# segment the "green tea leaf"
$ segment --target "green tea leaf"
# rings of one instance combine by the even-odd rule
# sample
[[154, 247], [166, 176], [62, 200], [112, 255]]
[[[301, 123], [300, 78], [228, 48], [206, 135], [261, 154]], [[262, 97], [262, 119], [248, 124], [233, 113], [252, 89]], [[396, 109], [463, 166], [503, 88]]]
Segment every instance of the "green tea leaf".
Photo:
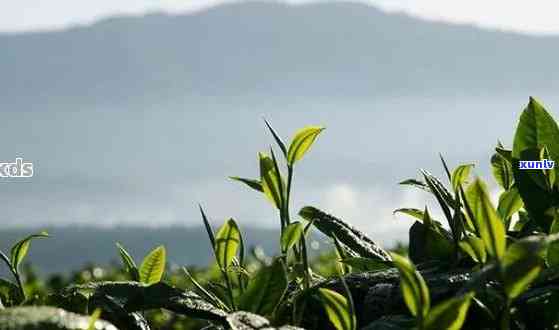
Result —
[[[537, 100], [531, 97], [527, 106], [520, 117], [519, 123], [514, 138], [512, 154], [513, 158], [520, 159], [524, 150], [531, 149], [540, 149], [544, 147], [548, 148], [549, 154], [552, 160], [559, 160], [559, 129], [554, 119]], [[559, 174], [559, 166], [555, 166], [555, 172]]]
[[461, 183], [463, 186], [466, 182], [468, 178], [472, 168], [476, 165], [472, 164], [464, 164], [466, 165], [462, 165], [458, 166], [452, 173], [451, 180], [453, 190], [456, 191]]
[[393, 214], [400, 213], [402, 213], [410, 216], [415, 218], [416, 220], [423, 221], [424, 215], [424, 211], [414, 208], [400, 208], [393, 211]]
[[433, 307], [425, 320], [424, 327], [425, 330], [436, 330], [440, 329], [455, 330], [461, 329], [466, 317], [467, 312], [471, 302], [471, 300], [474, 295], [473, 293], [469, 293], [462, 296], [452, 298], [442, 302]]
[[318, 126], [307, 126], [296, 133], [291, 142], [289, 148], [288, 152], [287, 157], [288, 164], [292, 166], [295, 162], [301, 159], [311, 146], [314, 142], [317, 137], [325, 128]]
[[230, 179], [241, 182], [245, 184], [251, 188], [259, 192], [263, 192], [262, 184], [259, 180], [244, 178], [235, 176], [231, 176]]
[[512, 166], [511, 162], [504, 157], [500, 153], [495, 153], [491, 158], [492, 173], [496, 181], [503, 189], [508, 190], [512, 187], [514, 180]]
[[211, 244], [211, 246], [215, 254], [215, 236], [211, 225], [201, 205], [199, 203], [199, 210], [201, 214], [204, 225], [209, 239]]
[[240, 296], [239, 308], [243, 310], [262, 315], [271, 315], [279, 304], [287, 289], [288, 285], [288, 281], [285, 267], [279, 257], [272, 264], [272, 265], [259, 270], [257, 275], [250, 281], [248, 286], [244, 293]]
[[431, 191], [428, 185], [425, 183], [416, 179], [409, 179], [399, 182], [400, 185], [408, 185], [428, 192], [432, 192]]
[[133, 281], [139, 281], [140, 279], [139, 271], [136, 264], [131, 256], [127, 251], [121, 244], [117, 242], [116, 244], [119, 251], [119, 254], [123, 263], [126, 268], [127, 272], [129, 273], [132, 278]]
[[395, 253], [390, 253], [393, 262], [400, 274], [400, 288], [406, 304], [412, 315], [425, 319], [430, 308], [430, 300], [429, 291], [424, 279], [411, 262], [406, 258]]
[[508, 228], [512, 215], [519, 211], [524, 205], [517, 188], [513, 186], [510, 190], [505, 191], [500, 195], [498, 204], [497, 211], [500, 216], [505, 222], [506, 226], [504, 227]]
[[262, 189], [264, 193], [267, 198], [276, 208], [281, 209], [282, 207], [282, 196], [283, 192], [281, 188], [286, 186], [282, 182], [281, 174], [277, 172], [272, 158], [262, 153], [259, 153], [260, 170]]
[[355, 315], [350, 312], [351, 309], [347, 299], [342, 295], [334, 291], [323, 288], [319, 288], [318, 293], [319, 297], [331, 323], [335, 328], [337, 330], [356, 330], [356, 322]]
[[547, 242], [544, 238], [534, 236], [530, 236], [513, 243], [507, 250], [503, 259], [504, 279], [504, 283], [505, 291], [509, 299], [513, 299], [520, 295], [538, 276], [542, 269], [543, 265], [543, 259], [542, 254]]
[[504, 254], [506, 246], [505, 231], [504, 225], [491, 202], [486, 185], [478, 178], [469, 186], [466, 194], [466, 198], [473, 213], [473, 220], [487, 250], [488, 254], [498, 259], [502, 258]]
[[283, 141], [273, 128], [265, 118], [264, 121], [267, 127], [271, 133], [274, 138], [276, 142], [280, 148], [285, 158], [286, 156], [287, 158], [287, 149]]
[[299, 222], [294, 222], [286, 226], [282, 234], [280, 242], [282, 253], [286, 253], [300, 240], [303, 233], [303, 225]]
[[164, 246], [158, 246], [147, 255], [142, 262], [139, 270], [140, 276], [140, 282], [147, 284], [152, 284], [160, 282], [163, 276], [165, 270], [166, 260], [166, 251]]
[[487, 258], [486, 250], [482, 239], [473, 236], [469, 236], [461, 241], [459, 243], [460, 248], [465, 252], [476, 262], [481, 263], [485, 263]]
[[233, 219], [229, 219], [221, 226], [216, 235], [215, 247], [217, 263], [223, 269], [227, 269], [231, 264], [234, 258], [237, 254], [241, 239], [240, 231], [236, 223]]
[[19, 266], [25, 257], [27, 255], [31, 240], [37, 238], [43, 238], [50, 237], [46, 231], [42, 231], [42, 232], [28, 236], [15, 244], [11, 249], [10, 261], [14, 270], [18, 271]]

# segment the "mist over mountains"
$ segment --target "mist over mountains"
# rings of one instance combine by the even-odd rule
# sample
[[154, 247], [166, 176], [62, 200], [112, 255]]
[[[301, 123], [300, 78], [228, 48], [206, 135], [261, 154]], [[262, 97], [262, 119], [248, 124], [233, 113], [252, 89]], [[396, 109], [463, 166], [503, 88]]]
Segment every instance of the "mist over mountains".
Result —
[[559, 103], [559, 76], [556, 63], [559, 53], [559, 37], [537, 37], [420, 20], [401, 14], [389, 14], [359, 3], [323, 3], [295, 6], [278, 3], [247, 2], [225, 5], [186, 15], [151, 14], [144, 17], [116, 17], [100, 21], [94, 25], [53, 32], [0, 35], [0, 110], [2, 120], [0, 161], [12, 161], [17, 155], [34, 162], [36, 176], [26, 181], [0, 183], [1, 223], [10, 227], [82, 224], [97, 226], [144, 225], [154, 229], [161, 225], [191, 225], [199, 221], [196, 204], [201, 201], [216, 219], [236, 218], [244, 227], [276, 225], [276, 213], [262, 197], [226, 179], [228, 175], [257, 176], [256, 154], [273, 143], [262, 122], [265, 116], [286, 139], [298, 128], [313, 123], [328, 127], [296, 170], [293, 210], [309, 203], [338, 215], [383, 241], [405, 238], [409, 222], [392, 217], [391, 211], [398, 207], [423, 207], [426, 196], [398, 187], [397, 182], [416, 175], [422, 167], [441, 175], [438, 152], [442, 152], [450, 163], [478, 162], [477, 173], [488, 178], [487, 164], [497, 138], [509, 145], [518, 115], [530, 95], [538, 97], [553, 110]]

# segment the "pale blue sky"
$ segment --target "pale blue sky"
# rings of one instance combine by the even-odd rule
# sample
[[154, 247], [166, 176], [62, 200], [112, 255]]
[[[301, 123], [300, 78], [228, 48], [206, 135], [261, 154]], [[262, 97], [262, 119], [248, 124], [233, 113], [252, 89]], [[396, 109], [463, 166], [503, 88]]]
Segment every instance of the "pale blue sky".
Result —
[[[71, 0], [3, 0], [0, 5], [0, 31], [22, 31], [59, 28], [75, 24], [88, 24], [103, 17], [124, 14], [131, 14], [135, 15], [157, 10], [176, 13], [195, 10], [218, 4], [228, 0], [72, 0]], [[559, 34], [559, 22], [556, 18], [559, 7], [559, 2], [547, 0], [517, 1], [503, 0], [471, 0], [467, 1], [439, 0], [361, 0], [364, 2], [379, 6], [385, 9], [403, 11], [419, 16], [430, 19], [473, 24], [488, 27], [532, 33], [548, 33]], [[300, 3], [309, 2], [308, 0], [290, 0], [289, 3]]]

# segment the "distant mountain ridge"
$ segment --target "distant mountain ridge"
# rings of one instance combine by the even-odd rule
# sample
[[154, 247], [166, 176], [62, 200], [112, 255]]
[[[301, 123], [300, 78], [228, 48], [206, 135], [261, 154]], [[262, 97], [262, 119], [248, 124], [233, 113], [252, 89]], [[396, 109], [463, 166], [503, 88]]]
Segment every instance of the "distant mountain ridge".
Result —
[[159, 104], [163, 100], [179, 102], [198, 98], [263, 96], [311, 97], [328, 95], [333, 98], [376, 97], [384, 95], [446, 93], [451, 95], [526, 92], [535, 89], [556, 89], [559, 85], [559, 76], [552, 73], [559, 50], [559, 37], [537, 37], [479, 29], [473, 27], [424, 21], [400, 14], [389, 14], [367, 5], [352, 3], [319, 3], [295, 6], [266, 2], [249, 2], [220, 6], [199, 12], [175, 16], [155, 14], [137, 18], [115, 18], [102, 20], [95, 25], [54, 32], [6, 35], [0, 35], [0, 73], [0, 109], [40, 109], [46, 107], [66, 108], [111, 105]]

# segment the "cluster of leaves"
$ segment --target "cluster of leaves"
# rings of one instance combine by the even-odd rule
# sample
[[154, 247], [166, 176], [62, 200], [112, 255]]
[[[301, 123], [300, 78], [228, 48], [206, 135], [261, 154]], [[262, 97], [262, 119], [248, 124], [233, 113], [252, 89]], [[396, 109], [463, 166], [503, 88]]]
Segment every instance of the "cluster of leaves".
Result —
[[[202, 206], [199, 210], [216, 260], [212, 276], [201, 276], [184, 267], [179, 274], [166, 269], [166, 252], [163, 246], [157, 247], [146, 256], [138, 267], [130, 253], [122, 245], [116, 244], [127, 275], [72, 283], [40, 299], [27, 295], [19, 268], [33, 238], [46, 237], [46, 233], [30, 236], [14, 245], [9, 258], [2, 253], [2, 257], [15, 279], [14, 283], [4, 280], [0, 281], [0, 321], [36, 313], [29, 305], [50, 305], [59, 309], [42, 310], [41, 314], [60, 320], [61, 309], [73, 312], [70, 317], [93, 314], [87, 321], [52, 325], [53, 329], [116, 328], [121, 329], [176, 329], [178, 319], [199, 319], [202, 323], [190, 324], [190, 328], [221, 329], [322, 329], [344, 330], [367, 329], [450, 329], [471, 328], [500, 329], [559, 328], [559, 317], [555, 311], [559, 303], [559, 193], [558, 168], [521, 170], [518, 163], [522, 160], [559, 159], [559, 127], [540, 103], [531, 98], [520, 119], [511, 151], [498, 143], [491, 161], [493, 175], [501, 191], [495, 208], [486, 183], [480, 178], [470, 178], [474, 164], [461, 164], [451, 171], [441, 155], [441, 159], [449, 184], [421, 169], [421, 179], [404, 180], [401, 184], [421, 189], [434, 197], [444, 221], [437, 220], [428, 209], [404, 208], [395, 211], [412, 217], [414, 222], [409, 231], [409, 249], [388, 253], [364, 234], [343, 221], [312, 206], [303, 207], [294, 218], [289, 210], [295, 165], [304, 157], [324, 128], [315, 126], [306, 127], [295, 133], [288, 145], [267, 121], [264, 121], [276, 145], [258, 155], [260, 173], [257, 179], [231, 177], [263, 195], [277, 211], [280, 235], [278, 242], [280, 254], [270, 259], [254, 248], [248, 253], [237, 221], [229, 218], [215, 231]], [[334, 274], [321, 274], [322, 266], [311, 263], [307, 250], [307, 239], [313, 227], [330, 238], [335, 248]], [[37, 327], [26, 325], [25, 329], [47, 329], [43, 322]], [[162, 314], [170, 321], [157, 323]], [[16, 329], [5, 326], [0, 322], [0, 329]]]

